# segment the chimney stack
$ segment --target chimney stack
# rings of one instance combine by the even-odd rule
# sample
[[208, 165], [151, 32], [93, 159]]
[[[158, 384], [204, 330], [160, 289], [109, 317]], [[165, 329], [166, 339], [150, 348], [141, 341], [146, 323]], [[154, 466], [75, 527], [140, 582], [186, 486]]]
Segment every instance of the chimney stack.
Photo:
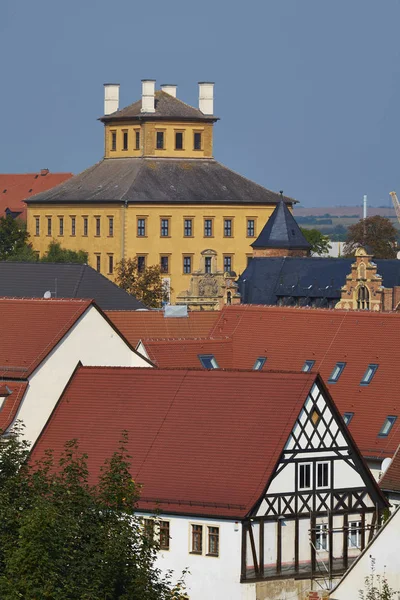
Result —
[[213, 115], [214, 110], [213, 106], [214, 94], [214, 82], [199, 82], [199, 110], [205, 115]]
[[176, 98], [177, 92], [177, 85], [173, 84], [164, 84], [162, 85], [161, 86], [161, 90]]
[[105, 83], [104, 86], [104, 115], [108, 115], [115, 112], [119, 109], [119, 90], [120, 84], [115, 84]]
[[142, 103], [141, 112], [146, 113], [155, 113], [155, 80], [145, 79], [142, 82]]

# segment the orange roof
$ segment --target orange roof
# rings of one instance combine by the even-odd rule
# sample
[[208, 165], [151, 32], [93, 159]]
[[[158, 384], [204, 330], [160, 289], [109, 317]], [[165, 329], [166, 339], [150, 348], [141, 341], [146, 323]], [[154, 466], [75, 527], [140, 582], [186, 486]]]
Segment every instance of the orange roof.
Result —
[[164, 313], [160, 311], [106, 311], [107, 315], [127, 339], [134, 348], [140, 340], [148, 339], [183, 338], [197, 338], [206, 337], [219, 316], [219, 312], [207, 311], [198, 312], [194, 311], [189, 313], [187, 317], [164, 317]]
[[44, 359], [92, 303], [91, 300], [22, 299], [0, 298], [0, 377], [7, 378], [25, 380]]
[[392, 461], [382, 477], [379, 482], [380, 489], [390, 492], [400, 492], [400, 445], [396, 451], [393, 457]]
[[28, 384], [27, 382], [21, 382], [0, 380], [0, 398], [5, 398], [3, 404], [1, 405], [0, 418], [0, 430], [4, 432], [12, 422], [14, 420]]
[[201, 363], [199, 359], [199, 355], [211, 355], [218, 356], [218, 364], [219, 368], [230, 368], [232, 365], [232, 344], [231, 340], [189, 339], [181, 340], [146, 340], [144, 343], [145, 348], [148, 353], [150, 360], [160, 368], [201, 368]]
[[54, 187], [60, 184], [73, 176], [73, 173], [50, 173], [48, 169], [43, 169], [38, 173], [16, 174], [0, 174], [0, 217], [5, 215], [6, 208], [13, 212], [20, 213], [19, 218], [26, 218], [26, 208], [25, 199], [37, 193], [45, 191]]

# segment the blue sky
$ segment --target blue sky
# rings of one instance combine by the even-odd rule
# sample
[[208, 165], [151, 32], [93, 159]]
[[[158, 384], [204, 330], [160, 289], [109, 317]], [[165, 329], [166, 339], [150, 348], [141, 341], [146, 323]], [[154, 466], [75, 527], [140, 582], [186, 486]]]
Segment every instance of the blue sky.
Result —
[[359, 204], [365, 192], [371, 204], [390, 205], [389, 191], [400, 188], [400, 157], [399, 126], [400, 88], [400, 0], [248, 0], [244, 3], [231, 0], [154, 0], [145, 3], [132, 0], [2, 0], [0, 4], [0, 110], [3, 118], [0, 139], [0, 172], [29, 172], [44, 169], [79, 172], [103, 157], [103, 126], [96, 120], [103, 112], [103, 82], [110, 81], [121, 83], [121, 107], [139, 98], [142, 78], [155, 78], [158, 83], [178, 83], [178, 98], [197, 106], [197, 81], [215, 80], [215, 112], [222, 118], [215, 127], [214, 156], [227, 166], [273, 190], [282, 190], [308, 206]]

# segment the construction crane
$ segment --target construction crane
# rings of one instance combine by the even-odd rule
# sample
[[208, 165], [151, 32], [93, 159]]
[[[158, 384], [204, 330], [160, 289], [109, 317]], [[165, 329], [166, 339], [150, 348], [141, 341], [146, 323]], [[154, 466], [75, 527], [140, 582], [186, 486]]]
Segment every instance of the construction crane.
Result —
[[397, 218], [400, 224], [400, 203], [397, 196], [396, 192], [392, 191], [390, 193], [396, 214]]

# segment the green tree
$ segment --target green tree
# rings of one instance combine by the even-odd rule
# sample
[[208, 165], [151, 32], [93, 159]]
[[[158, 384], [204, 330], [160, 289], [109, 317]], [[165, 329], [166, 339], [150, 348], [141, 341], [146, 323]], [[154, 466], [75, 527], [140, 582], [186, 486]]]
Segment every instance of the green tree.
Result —
[[366, 576], [364, 582], [364, 590], [359, 590], [359, 596], [360, 600], [393, 600], [398, 596], [398, 592], [391, 588], [387, 580], [385, 573], [382, 575], [374, 573], [376, 572], [375, 564], [376, 560], [371, 556], [371, 570], [370, 575]]
[[184, 598], [181, 582], [173, 589], [170, 575], [163, 577], [155, 565], [157, 546], [152, 537], [148, 537], [134, 512], [139, 490], [130, 473], [130, 458], [126, 451], [127, 436], [123, 435], [120, 447], [103, 466], [98, 483], [90, 484], [86, 455], [80, 454], [76, 440], [68, 442], [61, 457], [56, 461], [51, 452], [47, 452], [44, 459], [33, 465], [27, 463], [28, 445], [20, 439], [21, 430], [18, 426], [11, 434], [0, 439], [0, 596], [2, 600], [69, 600], [77, 598], [81, 600], [168, 600]]
[[88, 253], [82, 250], [75, 251], [63, 248], [59, 242], [53, 240], [50, 243], [48, 248], [46, 252], [40, 260], [41, 262], [62, 263], [73, 263], [86, 264], [88, 261]]
[[0, 217], [0, 260], [5, 260], [26, 246], [29, 235], [26, 229], [25, 224], [18, 219], [15, 219], [8, 215], [4, 217]]
[[119, 286], [130, 294], [134, 296], [148, 307], [155, 308], [161, 307], [163, 302], [168, 300], [168, 292], [165, 287], [161, 275], [161, 269], [159, 265], [153, 265], [139, 270], [137, 258], [131, 259], [124, 259], [117, 263], [115, 271], [116, 273], [116, 282]]
[[324, 235], [317, 229], [313, 229], [301, 228], [301, 231], [306, 239], [311, 245], [311, 252], [317, 254], [328, 254], [331, 247], [329, 237]]
[[396, 258], [397, 246], [397, 236], [398, 232], [389, 219], [376, 215], [365, 219], [361, 219], [358, 223], [351, 225], [348, 229], [346, 241], [344, 248], [345, 255], [350, 256], [354, 255], [356, 249], [360, 246], [369, 246], [375, 258], [381, 258], [385, 259]]

